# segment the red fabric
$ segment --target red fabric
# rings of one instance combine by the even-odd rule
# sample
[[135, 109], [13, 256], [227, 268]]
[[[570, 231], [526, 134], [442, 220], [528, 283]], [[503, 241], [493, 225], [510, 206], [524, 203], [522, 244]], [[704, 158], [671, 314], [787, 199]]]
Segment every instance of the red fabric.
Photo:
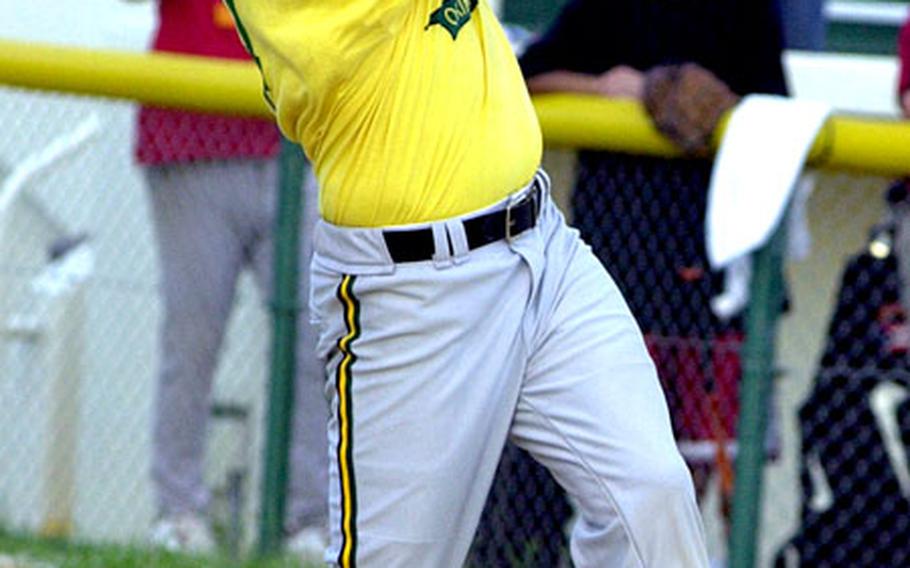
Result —
[[733, 332], [710, 339], [665, 337], [650, 335], [645, 336], [648, 349], [655, 364], [666, 394], [675, 433], [678, 440], [693, 441], [712, 441], [733, 439], [739, 410], [738, 389], [741, 373], [741, 350], [744, 336], [739, 332]]
[[898, 96], [902, 96], [905, 91], [910, 90], [910, 19], [903, 26], [900, 32], [898, 43], [898, 52], [900, 63], [900, 75]]
[[[145, 165], [211, 159], [248, 158], [264, 158], [276, 155], [280, 140], [277, 128], [271, 120], [230, 117], [184, 111], [142, 107], [139, 116], [136, 150], [137, 161]], [[159, 25], [153, 44], [153, 50], [230, 59], [249, 59], [248, 55], [243, 47], [221, 0], [159, 0]]]
[[159, 0], [159, 28], [153, 45], [155, 50], [199, 55], [231, 59], [248, 59], [248, 55], [242, 45], [233, 26], [225, 24], [224, 15], [226, 9], [220, 0]]

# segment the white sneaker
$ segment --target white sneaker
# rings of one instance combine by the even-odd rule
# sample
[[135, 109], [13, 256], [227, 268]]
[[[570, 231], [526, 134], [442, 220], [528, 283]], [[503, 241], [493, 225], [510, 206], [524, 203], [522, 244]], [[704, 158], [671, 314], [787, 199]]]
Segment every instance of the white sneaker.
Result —
[[215, 543], [211, 529], [204, 518], [195, 514], [184, 514], [176, 516], [162, 517], [151, 527], [150, 540], [152, 544], [172, 552], [203, 553], [209, 553], [215, 551]]
[[324, 528], [316, 526], [308, 526], [289, 536], [285, 544], [286, 551], [299, 556], [305, 562], [323, 564], [325, 552], [328, 546], [328, 538]]

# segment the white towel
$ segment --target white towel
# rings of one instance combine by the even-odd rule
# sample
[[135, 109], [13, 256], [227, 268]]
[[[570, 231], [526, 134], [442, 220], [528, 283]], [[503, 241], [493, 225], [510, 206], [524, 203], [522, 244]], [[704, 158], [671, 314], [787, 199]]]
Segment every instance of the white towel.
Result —
[[744, 98], [734, 111], [728, 123], [714, 166], [709, 190], [706, 220], [706, 246], [709, 260], [715, 269], [721, 269], [759, 248], [768, 240], [784, 214], [813, 142], [832, 110], [830, 104], [765, 95], [751, 95]]

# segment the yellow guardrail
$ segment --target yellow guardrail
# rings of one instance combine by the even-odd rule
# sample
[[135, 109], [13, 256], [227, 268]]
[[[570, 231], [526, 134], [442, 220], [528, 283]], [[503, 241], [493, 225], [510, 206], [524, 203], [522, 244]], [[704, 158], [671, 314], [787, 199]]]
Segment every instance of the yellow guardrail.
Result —
[[[535, 105], [548, 144], [562, 146], [612, 150], [663, 156], [678, 156], [679, 151], [657, 132], [641, 105], [632, 101], [609, 100], [596, 97], [572, 95], [550, 95], [535, 98]], [[910, 122], [896, 119], [864, 116], [836, 115], [828, 119], [815, 141], [809, 155], [809, 165], [826, 169], [850, 171], [889, 176], [910, 175]], [[723, 133], [723, 124], [714, 137], [718, 142]]]
[[[0, 83], [26, 88], [130, 99], [148, 104], [238, 115], [271, 116], [263, 100], [259, 75], [254, 64], [166, 54], [150, 54], [86, 49], [0, 40]], [[644, 110], [638, 103], [575, 95], [549, 95], [536, 97], [534, 101], [547, 144], [557, 146], [613, 150], [664, 156], [678, 155], [677, 149], [655, 130]], [[891, 176], [910, 175], [910, 122], [874, 117], [839, 115], [830, 119], [816, 140], [810, 155], [810, 164], [817, 167]]]
[[87, 49], [40, 44], [22, 43], [0, 40], [0, 83], [33, 89], [130, 99], [155, 105], [230, 114], [271, 116], [263, 100], [258, 70], [251, 63], [167, 54], [153, 54]]

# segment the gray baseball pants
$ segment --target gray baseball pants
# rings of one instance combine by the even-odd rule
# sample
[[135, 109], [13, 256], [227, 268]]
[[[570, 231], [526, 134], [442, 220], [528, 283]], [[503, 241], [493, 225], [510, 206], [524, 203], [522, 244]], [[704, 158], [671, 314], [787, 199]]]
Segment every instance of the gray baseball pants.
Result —
[[[213, 377], [241, 270], [250, 268], [263, 298], [271, 297], [272, 233], [277, 193], [277, 164], [275, 160], [234, 160], [187, 163], [148, 168], [146, 172], [160, 263], [160, 287], [164, 310], [160, 341], [160, 367], [154, 413], [152, 476], [160, 514], [205, 513], [211, 497], [203, 479], [204, 451]], [[287, 523], [288, 532], [326, 522], [327, 456], [325, 429], [328, 418], [323, 365], [315, 356], [315, 333], [305, 312], [300, 314], [295, 407], [293, 423]], [[312, 251], [312, 228], [318, 215], [315, 183], [307, 183], [301, 239], [301, 303], [306, 306], [309, 278], [307, 268]]]
[[331, 544], [326, 561], [345, 567], [459, 567], [467, 555], [505, 440], [510, 439], [547, 467], [578, 505], [578, 519], [571, 534], [571, 557], [578, 568], [700, 568], [708, 565], [702, 524], [690, 475], [676, 447], [665, 402], [653, 364], [637, 326], [614, 282], [549, 199], [547, 177], [537, 174], [544, 190], [538, 226], [512, 238], [470, 250], [461, 218], [423, 225], [434, 231], [434, 260], [393, 263], [382, 229], [343, 228], [319, 221], [316, 231], [311, 312], [320, 330], [318, 352], [326, 357], [333, 397], [330, 425], [330, 512]]

